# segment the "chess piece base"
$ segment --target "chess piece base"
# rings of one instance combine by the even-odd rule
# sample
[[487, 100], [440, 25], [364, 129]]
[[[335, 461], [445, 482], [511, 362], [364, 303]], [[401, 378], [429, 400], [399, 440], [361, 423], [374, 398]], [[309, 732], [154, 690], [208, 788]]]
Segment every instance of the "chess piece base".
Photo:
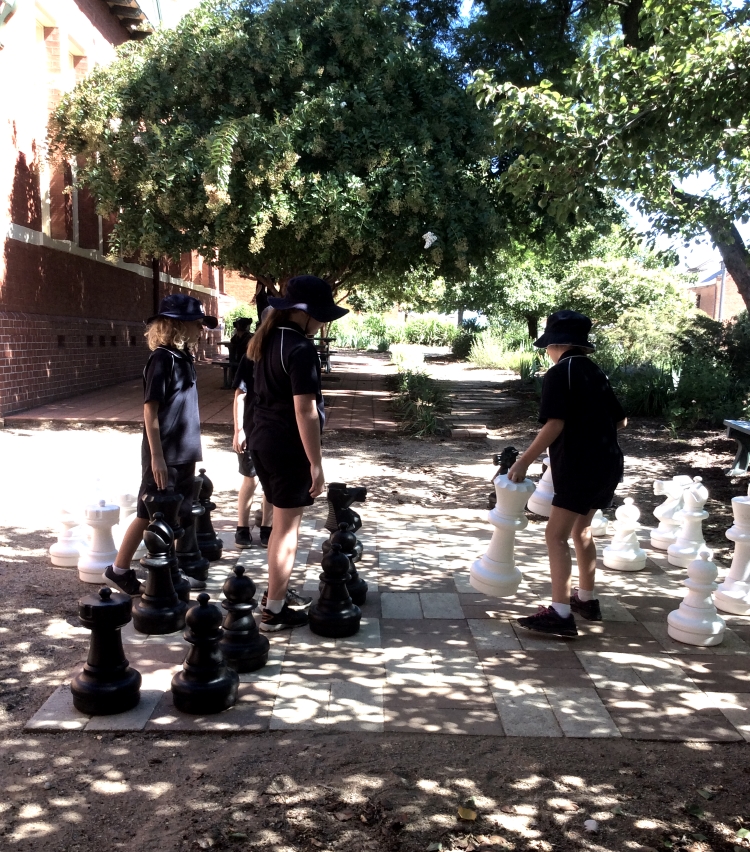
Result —
[[217, 561], [222, 558], [223, 548], [223, 543], [222, 539], [217, 538], [201, 541], [200, 533], [198, 535], [198, 545], [201, 555], [211, 562]]
[[484, 555], [473, 563], [470, 573], [470, 585], [484, 594], [497, 597], [515, 596], [523, 577], [522, 573], [512, 564], [497, 562]]
[[85, 562], [79, 560], [78, 567], [78, 571], [79, 579], [83, 582], [100, 586], [105, 582], [104, 571], [114, 560], [116, 556], [116, 552], [112, 552], [110, 560], [103, 562], [99, 559], [86, 559]]
[[697, 557], [701, 547], [705, 547], [705, 541], [691, 543], [690, 546], [679, 545], [676, 543], [670, 545], [667, 551], [667, 560], [669, 564], [686, 569]]
[[165, 635], [185, 629], [185, 620], [188, 604], [178, 598], [178, 604], [174, 606], [156, 607], [150, 606], [147, 600], [142, 597], [134, 599], [132, 610], [133, 628], [140, 633], [150, 635]]
[[604, 566], [610, 569], [625, 572], [636, 572], [644, 569], [646, 562], [646, 555], [640, 556], [625, 554], [620, 552], [614, 553], [607, 553], [606, 548], [602, 560]]
[[227, 668], [216, 679], [200, 682], [187, 677], [183, 671], [178, 673], [172, 678], [171, 688], [174, 706], [179, 711], [193, 715], [208, 715], [218, 713], [230, 708], [236, 703], [239, 681], [239, 676], [234, 670]]
[[76, 568], [78, 565], [80, 554], [78, 550], [60, 549], [55, 550], [55, 545], [52, 545], [49, 550], [50, 560], [51, 564], [56, 567]]
[[220, 645], [225, 661], [230, 668], [239, 673], [247, 673], [263, 668], [268, 661], [270, 643], [267, 638], [261, 635], [255, 647], [249, 647], [246, 642], [238, 641], [226, 641], [226, 631], [225, 636]]
[[[722, 641], [726, 623], [718, 616], [714, 619], [707, 619], [703, 617], [703, 610], [698, 610], [688, 605], [683, 602], [678, 610], [669, 613], [667, 618], [668, 624], [668, 635], [673, 639], [688, 644], [703, 647], [708, 647], [720, 644]], [[691, 613], [695, 613], [694, 618]]]
[[717, 609], [730, 614], [745, 616], [750, 614], [750, 583], [744, 583], [737, 581], [733, 582], [725, 580], [714, 593], [713, 598]]
[[346, 584], [347, 590], [352, 601], [355, 605], [360, 606], [364, 605], [366, 601], [368, 586], [364, 580], [358, 576], [356, 580]]
[[97, 680], [84, 669], [72, 679], [70, 686], [75, 708], [85, 714], [94, 716], [119, 714], [132, 709], [140, 702], [141, 674], [136, 670], [128, 667], [117, 681], [109, 683]]
[[359, 631], [361, 619], [361, 609], [356, 605], [347, 606], [340, 610], [330, 611], [319, 604], [314, 604], [309, 611], [308, 622], [311, 631], [317, 635], [329, 638], [343, 638], [354, 635]]
[[669, 547], [676, 542], [676, 536], [669, 536], [665, 533], [661, 533], [657, 530], [652, 530], [650, 537], [650, 542], [653, 549], [664, 551], [668, 551]]
[[537, 492], [534, 492], [528, 501], [527, 506], [528, 510], [533, 513], [543, 517], [550, 517], [552, 503], [550, 494], [550, 500], [545, 500], [543, 494], [541, 497], [537, 496]]

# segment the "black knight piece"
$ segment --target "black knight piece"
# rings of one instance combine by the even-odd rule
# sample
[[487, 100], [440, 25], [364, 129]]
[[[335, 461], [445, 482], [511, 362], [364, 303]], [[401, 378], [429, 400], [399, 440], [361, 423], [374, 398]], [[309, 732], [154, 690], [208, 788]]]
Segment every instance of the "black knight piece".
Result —
[[114, 592], [106, 585], [95, 595], [89, 595], [79, 600], [79, 622], [91, 631], [90, 647], [87, 660], [81, 672], [72, 679], [70, 687], [74, 705], [80, 712], [90, 715], [109, 715], [126, 712], [136, 706], [140, 699], [141, 674], [129, 666], [122, 645], [121, 628], [131, 620], [131, 599], [129, 595]]
[[254, 599], [256, 587], [254, 581], [245, 575], [245, 567], [237, 566], [233, 569], [234, 574], [225, 581], [222, 589], [226, 599], [221, 604], [226, 613], [223, 623], [223, 634], [219, 646], [228, 665], [236, 671], [241, 673], [254, 671], [266, 665], [269, 651], [269, 640], [259, 632], [253, 613], [257, 603]]
[[350, 508], [353, 503], [365, 502], [368, 490], [364, 487], [349, 487], [344, 483], [330, 483], [328, 487], [327, 496], [329, 511], [324, 527], [330, 532], [334, 532], [338, 529], [338, 525], [343, 522], [355, 533], [361, 528], [361, 519], [358, 513]]
[[[500, 474], [507, 474], [509, 470], [518, 458], [519, 452], [515, 447], [508, 446], [499, 454], [493, 454], [493, 464], [498, 465], [498, 468], [491, 480], [492, 483]], [[496, 493], [494, 488], [488, 496], [488, 510], [494, 509], [497, 501]]]
[[221, 559], [223, 547], [223, 540], [217, 536], [211, 520], [211, 512], [216, 509], [216, 505], [211, 499], [214, 488], [212, 481], [205, 473], [205, 469], [201, 468], [199, 473], [203, 481], [199, 494], [199, 501], [205, 512], [197, 518], [197, 541], [201, 554], [211, 562]]
[[168, 554], [169, 566], [174, 590], [180, 600], [186, 603], [190, 603], [190, 582], [180, 570], [175, 551], [174, 543], [184, 535], [184, 529], [180, 526], [179, 511], [183, 500], [182, 495], [174, 491], [174, 487], [169, 487], [144, 496], [144, 503], [149, 514], [149, 519], [153, 521], [156, 513], [161, 513], [166, 524], [171, 528], [174, 538]]
[[[346, 581], [347, 589], [352, 600], [357, 606], [365, 605], [368, 588], [367, 584], [359, 575], [355, 563], [361, 559], [362, 551], [362, 545], [352, 531], [348, 529], [346, 523], [342, 521], [339, 525], [338, 530], [331, 535], [328, 541], [324, 542], [322, 548], [324, 555], [329, 553], [334, 543], [339, 544], [343, 553], [350, 561], [349, 569]], [[322, 582], [320, 587], [322, 592]]]
[[174, 589], [170, 567], [170, 555], [173, 545], [173, 532], [160, 512], [156, 512], [152, 521], [144, 533], [143, 539], [148, 551], [147, 556], [140, 560], [141, 565], [147, 569], [148, 573], [144, 593], [134, 601], [132, 614], [134, 627], [139, 633], [161, 635], [172, 633], [184, 629], [186, 613], [188, 606], [186, 602], [179, 599]]
[[205, 582], [208, 577], [209, 561], [202, 555], [198, 545], [196, 525], [197, 518], [205, 512], [198, 498], [204, 480], [199, 476], [194, 477], [193, 496], [191, 511], [191, 524], [185, 524], [185, 533], [176, 544], [175, 548], [179, 567], [188, 578], [192, 589], [205, 589]]
[[239, 679], [237, 672], [227, 666], [220, 648], [223, 631], [221, 626], [222, 616], [218, 607], [209, 603], [210, 596], [204, 592], [198, 596], [198, 605], [191, 608], [187, 615], [187, 628], [183, 636], [191, 646], [183, 665], [183, 670], [172, 677], [171, 688], [175, 707], [182, 712], [197, 715], [218, 713], [233, 706], [237, 698]]
[[[341, 544], [334, 540], [329, 551], [322, 559], [321, 590], [320, 598], [309, 610], [309, 625], [312, 632], [321, 636], [337, 638], [351, 636], [359, 630], [362, 611], [352, 601], [347, 588], [347, 580], [350, 563], [349, 559], [342, 551]], [[354, 536], [344, 530], [341, 535]]]

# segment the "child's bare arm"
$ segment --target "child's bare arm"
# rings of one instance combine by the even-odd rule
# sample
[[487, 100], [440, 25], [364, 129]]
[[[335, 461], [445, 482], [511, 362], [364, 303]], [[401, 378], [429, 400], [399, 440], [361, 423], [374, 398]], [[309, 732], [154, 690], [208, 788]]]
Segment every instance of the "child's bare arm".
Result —
[[618, 432], [619, 431], [627, 427], [627, 422], [628, 424], [627, 416], [620, 421], [616, 424], [616, 428]]
[[564, 419], [549, 419], [542, 427], [526, 451], [521, 454], [508, 472], [508, 478], [514, 482], [521, 482], [525, 479], [527, 470], [530, 465], [561, 433], [564, 427]]
[[238, 388], [235, 391], [233, 410], [234, 420], [234, 428], [233, 449], [238, 454], [244, 452], [246, 444], [246, 437], [243, 426], [244, 414], [244, 408], [246, 400], [246, 392]]
[[161, 442], [158, 415], [159, 401], [149, 401], [144, 404], [144, 424], [151, 454], [151, 466], [156, 484], [158, 489], [165, 489], [168, 484], [168, 475]]
[[301, 440], [310, 464], [312, 483], [310, 493], [312, 497], [320, 496], [324, 488], [324, 476], [322, 466], [322, 458], [320, 436], [320, 422], [316, 402], [316, 398], [314, 394], [293, 395], [296, 420]]

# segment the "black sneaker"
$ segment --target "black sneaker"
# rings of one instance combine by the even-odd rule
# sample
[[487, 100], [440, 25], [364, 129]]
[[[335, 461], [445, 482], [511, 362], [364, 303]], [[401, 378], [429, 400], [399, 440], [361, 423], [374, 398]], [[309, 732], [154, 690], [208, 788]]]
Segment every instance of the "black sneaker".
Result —
[[260, 543], [262, 547], [267, 548], [272, 530], [272, 526], [260, 526]]
[[602, 621], [602, 615], [598, 599], [593, 599], [589, 601], [581, 601], [578, 595], [578, 589], [576, 588], [570, 598], [570, 604], [572, 611], [578, 614], [587, 620], [598, 621]]
[[537, 614], [520, 618], [516, 621], [522, 628], [537, 632], [564, 637], [574, 637], [578, 635], [575, 620], [572, 614], [565, 618], [561, 617], [553, 608], [540, 606]]
[[128, 569], [125, 573], [119, 574], [114, 571], [113, 565], [108, 565], [104, 572], [104, 576], [108, 582], [122, 592], [132, 597], [139, 596], [142, 592], [141, 582], [137, 579], [136, 572], [132, 569]]
[[262, 609], [261, 617], [260, 630], [266, 632], [272, 632], [295, 627], [302, 626], [308, 623], [308, 617], [306, 612], [291, 609], [285, 602], [280, 612], [276, 614], [267, 609]]
[[[285, 605], [294, 610], [300, 610], [307, 609], [312, 603], [312, 597], [303, 596], [299, 594], [292, 588], [288, 588], [285, 597]], [[266, 589], [263, 594], [261, 600], [261, 607], [264, 608], [267, 603], [267, 594], [268, 590]]]
[[240, 548], [249, 548], [252, 544], [252, 538], [249, 527], [242, 527], [238, 526], [235, 535], [235, 545]]

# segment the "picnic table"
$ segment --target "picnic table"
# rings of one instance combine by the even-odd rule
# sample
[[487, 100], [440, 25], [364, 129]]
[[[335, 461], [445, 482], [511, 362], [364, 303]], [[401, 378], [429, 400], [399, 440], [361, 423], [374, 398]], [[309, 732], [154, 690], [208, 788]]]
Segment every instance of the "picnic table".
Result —
[[[210, 364], [223, 367], [223, 378], [222, 389], [231, 389], [235, 369], [237, 365], [230, 362], [228, 358], [216, 358], [208, 360]], [[230, 370], [232, 371], [230, 376]]]
[[334, 337], [319, 337], [318, 352], [322, 371], [327, 374], [331, 372], [330, 349], [330, 344], [337, 339]]
[[741, 475], [747, 472], [750, 461], [750, 421], [742, 420], [724, 420], [724, 424], [727, 428], [727, 436], [734, 439], [737, 443], [737, 449], [733, 467], [727, 474], [731, 476]]

